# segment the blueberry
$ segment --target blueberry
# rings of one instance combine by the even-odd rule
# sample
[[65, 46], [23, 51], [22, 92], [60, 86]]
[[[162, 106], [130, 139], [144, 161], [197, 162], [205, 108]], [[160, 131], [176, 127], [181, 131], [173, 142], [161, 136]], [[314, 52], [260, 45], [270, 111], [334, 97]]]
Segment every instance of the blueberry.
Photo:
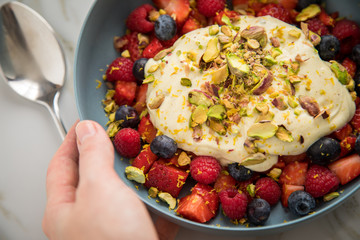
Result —
[[338, 53], [340, 49], [340, 42], [335, 36], [331, 35], [325, 35], [321, 37], [321, 40], [319, 46], [318, 45], [319, 54], [322, 60], [327, 61], [334, 59]]
[[341, 151], [341, 147], [339, 142], [337, 140], [330, 138], [326, 137], [322, 137], [317, 141], [310, 146], [307, 151], [307, 155], [314, 164], [322, 165], [326, 165], [335, 160], [339, 157]]
[[140, 122], [138, 113], [137, 112], [133, 107], [126, 105], [121, 105], [117, 110], [115, 114], [115, 120], [117, 121], [121, 121], [120, 125], [122, 128], [126, 128], [128, 127], [132, 128], [136, 128]]
[[302, 190], [298, 190], [291, 193], [288, 199], [288, 206], [291, 212], [296, 215], [301, 216], [303, 216], [308, 214], [313, 211], [316, 205], [315, 199], [308, 193]]
[[358, 65], [360, 65], [360, 44], [358, 44], [354, 46], [352, 50], [351, 57], [356, 63]]
[[247, 180], [251, 178], [253, 174], [253, 171], [243, 166], [238, 163], [232, 163], [228, 165], [228, 171], [231, 176], [236, 180], [239, 181], [243, 181]]
[[145, 66], [148, 60], [147, 58], [140, 58], [134, 62], [132, 72], [137, 81], [138, 84], [141, 85], [145, 77], [144, 70], [145, 70]]
[[164, 14], [165, 15], [160, 15], [160, 16], [156, 21], [154, 25], [156, 38], [157, 37], [159, 40], [166, 41], [171, 39], [175, 36], [177, 29], [176, 23], [175, 21], [171, 16]]
[[265, 223], [269, 216], [271, 211], [270, 205], [266, 200], [259, 198], [254, 198], [249, 204], [247, 208], [247, 215], [249, 222], [255, 225], [262, 225]]
[[177, 143], [171, 138], [165, 135], [159, 135], [158, 137], [157, 135], [151, 143], [150, 146], [151, 151], [159, 157], [162, 158], [170, 158], [174, 155], [177, 150]]
[[296, 10], [300, 11], [305, 8], [309, 6], [311, 4], [320, 4], [321, 2], [321, 0], [298, 0], [297, 7], [296, 5]]

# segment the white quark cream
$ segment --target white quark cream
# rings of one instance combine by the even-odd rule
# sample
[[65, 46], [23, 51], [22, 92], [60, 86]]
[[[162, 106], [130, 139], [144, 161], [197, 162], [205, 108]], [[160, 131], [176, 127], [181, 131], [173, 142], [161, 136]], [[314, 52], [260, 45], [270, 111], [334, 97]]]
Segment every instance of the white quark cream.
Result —
[[[179, 38], [164, 58], [157, 56], [158, 60], [149, 59], [145, 71], [149, 85], [147, 93], [147, 105], [152, 123], [161, 133], [173, 138], [181, 149], [193, 152], [197, 155], [209, 155], [215, 157], [224, 165], [234, 162], [243, 162], [245, 166], [255, 171], [266, 171], [276, 163], [279, 155], [295, 155], [305, 152], [310, 145], [320, 138], [340, 128], [350, 121], [355, 111], [355, 105], [347, 87], [348, 83], [342, 84], [331, 69], [329, 63], [321, 60], [312, 44], [300, 29], [268, 16], [258, 18], [244, 16], [235, 24], [239, 29], [229, 26], [220, 27], [218, 32], [216, 26], [195, 30]], [[190, 97], [195, 97], [194, 93], [206, 98], [204, 102], [196, 97], [195, 102], [189, 103]], [[261, 87], [261, 81], [270, 81], [266, 85]], [[263, 29], [267, 34], [256, 32]]]

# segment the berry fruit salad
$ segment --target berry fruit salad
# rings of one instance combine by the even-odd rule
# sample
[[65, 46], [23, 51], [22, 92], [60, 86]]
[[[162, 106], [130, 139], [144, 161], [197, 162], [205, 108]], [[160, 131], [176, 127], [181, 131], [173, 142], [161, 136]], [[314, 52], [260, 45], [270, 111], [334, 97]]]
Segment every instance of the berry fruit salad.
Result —
[[128, 163], [124, 175], [135, 184], [143, 184], [148, 190], [149, 197], [162, 201], [179, 216], [200, 223], [206, 223], [218, 215], [226, 216], [231, 222], [248, 226], [265, 225], [274, 207], [280, 205], [295, 216], [300, 217], [313, 213], [319, 205], [340, 196], [342, 186], [360, 176], [360, 103], [359, 92], [360, 74], [357, 69], [360, 64], [360, 28], [358, 24], [336, 12], [325, 12], [325, 2], [318, 0], [153, 0], [153, 4], [143, 4], [132, 11], [125, 22], [127, 30], [122, 36], [114, 36], [114, 50], [120, 54], [107, 67], [103, 80], [108, 89], [103, 101], [104, 111], [108, 117], [107, 132], [117, 151]]

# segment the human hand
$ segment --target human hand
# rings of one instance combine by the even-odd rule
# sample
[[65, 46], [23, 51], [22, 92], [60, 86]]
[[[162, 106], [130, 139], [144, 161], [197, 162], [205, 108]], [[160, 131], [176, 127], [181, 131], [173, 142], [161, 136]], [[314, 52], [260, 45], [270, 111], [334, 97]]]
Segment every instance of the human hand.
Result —
[[[114, 149], [112, 144], [103, 128], [93, 121], [82, 121], [71, 128], [63, 143], [55, 154], [49, 165], [47, 176], [47, 204], [43, 221], [43, 231], [49, 239], [85, 240], [132, 239], [158, 239], [157, 233], [150, 217], [143, 203], [137, 198], [136, 194], [121, 181], [114, 169]], [[175, 237], [174, 231], [170, 231], [171, 238]], [[162, 226], [158, 235], [163, 235], [161, 232]]]

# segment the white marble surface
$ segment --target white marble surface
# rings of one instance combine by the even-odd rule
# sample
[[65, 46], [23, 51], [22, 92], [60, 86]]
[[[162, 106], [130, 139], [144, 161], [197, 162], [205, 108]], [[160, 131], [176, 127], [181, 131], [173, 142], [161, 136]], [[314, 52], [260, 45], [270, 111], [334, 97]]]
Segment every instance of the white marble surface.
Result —
[[[46, 239], [40, 227], [45, 205], [45, 179], [47, 166], [49, 161], [61, 142], [60, 138], [50, 115], [44, 107], [25, 100], [11, 91], [1, 79], [0, 84], [0, 188], [0, 240], [20, 240], [24, 239], [33, 240]], [[22, 2], [30, 6], [44, 16], [59, 34], [66, 50], [69, 70], [69, 77], [60, 100], [60, 110], [68, 129], [77, 118], [72, 79], [74, 55], [77, 39], [83, 22], [93, 0], [23, 0]], [[360, 191], [344, 204], [331, 213], [319, 219], [286, 232], [276, 235], [257, 237], [230, 237], [209, 235], [181, 228], [176, 240], [191, 239], [238, 239], [255, 240], [260, 239], [275, 240], [301, 240], [306, 239], [339, 240], [351, 240], [360, 239]], [[6, 0], [0, 0], [0, 4], [5, 4]]]

